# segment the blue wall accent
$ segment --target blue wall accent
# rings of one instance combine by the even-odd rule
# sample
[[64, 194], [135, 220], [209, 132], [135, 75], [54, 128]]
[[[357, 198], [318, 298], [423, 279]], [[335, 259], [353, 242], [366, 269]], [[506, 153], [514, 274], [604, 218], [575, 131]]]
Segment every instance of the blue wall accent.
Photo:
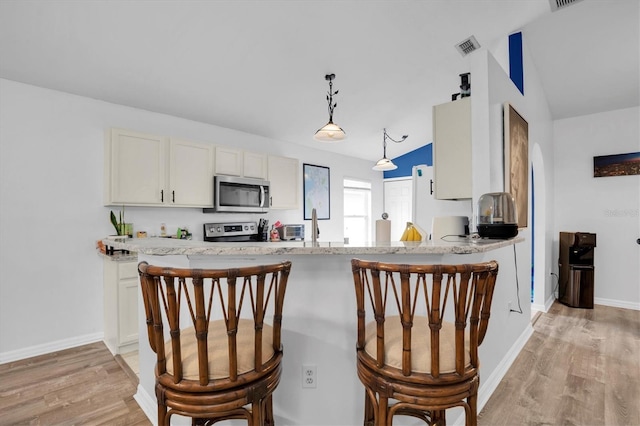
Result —
[[509, 35], [509, 58], [510, 78], [524, 96], [523, 58], [522, 41], [522, 33], [520, 32]]
[[416, 149], [396, 158], [392, 159], [393, 163], [397, 165], [398, 169], [383, 172], [385, 179], [389, 178], [406, 177], [412, 175], [412, 167], [416, 165], [424, 164], [428, 166], [433, 166], [432, 148], [432, 144], [430, 143], [426, 145]]

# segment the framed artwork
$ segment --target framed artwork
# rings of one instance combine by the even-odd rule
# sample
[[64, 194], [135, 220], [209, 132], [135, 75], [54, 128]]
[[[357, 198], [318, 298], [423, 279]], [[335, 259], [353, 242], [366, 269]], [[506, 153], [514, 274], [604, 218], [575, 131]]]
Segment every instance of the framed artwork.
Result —
[[529, 172], [528, 149], [528, 123], [515, 109], [512, 105], [507, 102], [504, 105], [504, 183], [505, 191], [511, 194], [514, 198], [516, 204], [518, 228], [526, 228], [528, 224], [528, 180]]
[[640, 152], [635, 152], [631, 153], [601, 156], [596, 156], [593, 158], [594, 172], [594, 177], [624, 176], [625, 175], [640, 175]]
[[304, 220], [312, 220], [312, 209], [315, 208], [318, 220], [326, 220], [330, 219], [330, 171], [329, 167], [320, 166], [308, 164], [303, 164], [303, 187], [304, 209]]

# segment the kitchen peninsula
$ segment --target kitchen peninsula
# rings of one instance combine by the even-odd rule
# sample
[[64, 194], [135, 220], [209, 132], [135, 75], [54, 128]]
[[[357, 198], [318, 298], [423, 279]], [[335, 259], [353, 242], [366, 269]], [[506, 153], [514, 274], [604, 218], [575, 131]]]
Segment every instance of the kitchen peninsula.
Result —
[[[274, 410], [277, 424], [294, 425], [320, 424], [325, 425], [360, 424], [362, 420], [364, 390], [357, 376], [355, 361], [356, 311], [350, 260], [354, 258], [400, 263], [469, 263], [497, 260], [500, 266], [488, 332], [480, 351], [481, 368], [480, 407], [484, 404], [531, 333], [530, 318], [528, 251], [521, 243], [525, 239], [520, 236], [509, 240], [460, 239], [454, 242], [405, 242], [350, 244], [339, 242], [249, 242], [219, 243], [161, 238], [113, 240], [105, 240], [105, 244], [138, 253], [138, 260], [161, 266], [197, 268], [221, 268], [273, 263], [290, 259], [292, 266], [285, 301], [283, 324], [284, 355], [282, 380], [274, 394]], [[142, 305], [139, 301], [139, 344], [140, 382], [136, 399], [151, 420], [155, 422], [156, 410], [153, 369], [155, 356], [148, 345]], [[317, 369], [317, 388], [302, 388], [302, 365], [314, 365]], [[412, 424], [410, 418], [399, 417], [393, 424]], [[463, 411], [454, 409], [448, 415], [451, 422]], [[520, 308], [522, 313], [511, 312], [507, 307]]]

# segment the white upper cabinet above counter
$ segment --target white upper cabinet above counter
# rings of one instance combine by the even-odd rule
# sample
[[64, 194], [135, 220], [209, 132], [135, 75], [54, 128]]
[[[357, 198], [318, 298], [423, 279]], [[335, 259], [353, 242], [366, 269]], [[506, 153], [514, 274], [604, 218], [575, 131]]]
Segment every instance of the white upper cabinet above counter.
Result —
[[243, 159], [242, 150], [221, 146], [215, 146], [215, 174], [222, 175], [239, 176], [240, 178], [243, 174]]
[[105, 205], [160, 206], [195, 207], [207, 207], [212, 205], [213, 181], [213, 161], [214, 149], [213, 145], [185, 141], [113, 128], [105, 140], [105, 182], [104, 201]]
[[299, 209], [299, 160], [292, 158], [275, 156], [207, 143], [200, 143], [120, 129], [112, 129], [107, 132], [105, 140], [104, 205], [183, 207], [198, 207], [207, 208], [213, 206], [213, 176], [216, 174], [270, 180], [270, 209]]
[[298, 159], [276, 156], [268, 156], [268, 179], [270, 183], [270, 207], [274, 209], [299, 209], [299, 183], [300, 181], [299, 172], [300, 167]]
[[245, 151], [243, 153], [243, 173], [244, 177], [253, 178], [264, 179], [268, 179], [268, 175], [267, 156], [264, 154]]
[[170, 197], [168, 204], [174, 206], [182, 206], [205, 207], [213, 205], [213, 148], [210, 144], [190, 142], [172, 139], [170, 141], [170, 156], [169, 183]]
[[241, 150], [223, 146], [215, 146], [215, 175], [226, 175], [251, 178], [267, 179], [267, 156], [264, 154]]
[[434, 178], [434, 198], [443, 200], [462, 199], [472, 198], [472, 163], [471, 126], [471, 97], [467, 97], [433, 107], [433, 156]]

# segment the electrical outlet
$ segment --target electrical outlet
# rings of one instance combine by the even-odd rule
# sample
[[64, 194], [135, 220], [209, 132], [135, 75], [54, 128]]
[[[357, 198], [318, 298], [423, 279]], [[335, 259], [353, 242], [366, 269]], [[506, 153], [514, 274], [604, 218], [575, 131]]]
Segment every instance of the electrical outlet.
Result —
[[304, 364], [302, 367], [302, 388], [317, 388], [317, 369], [316, 365], [312, 364]]

